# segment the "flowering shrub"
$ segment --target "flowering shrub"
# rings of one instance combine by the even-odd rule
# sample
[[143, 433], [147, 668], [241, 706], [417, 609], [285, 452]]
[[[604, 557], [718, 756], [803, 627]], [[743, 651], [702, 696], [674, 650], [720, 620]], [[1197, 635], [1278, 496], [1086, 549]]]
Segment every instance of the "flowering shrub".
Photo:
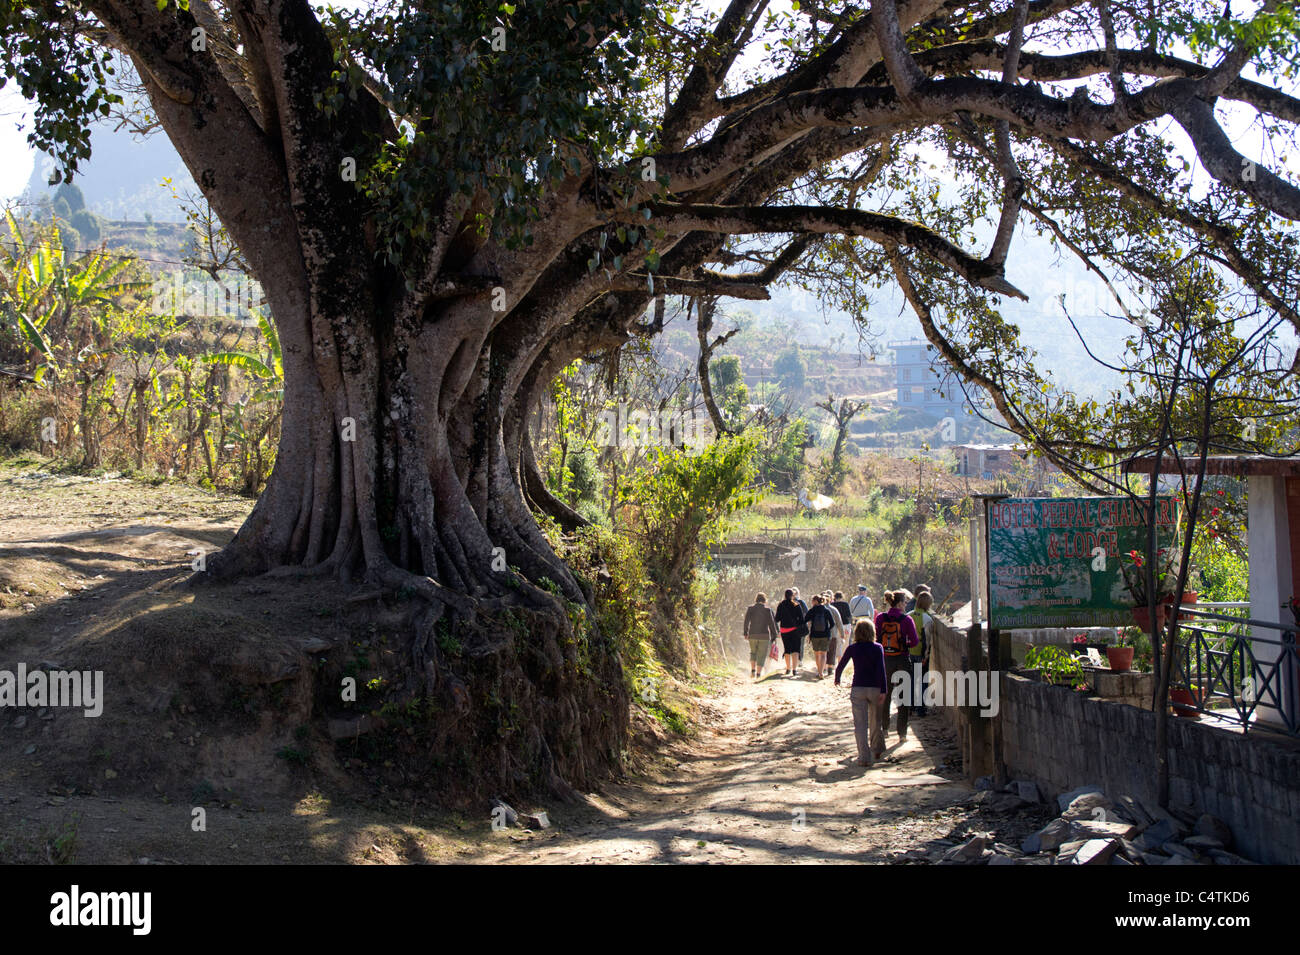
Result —
[[[1171, 546], [1158, 549], [1156, 555], [1155, 578], [1156, 601], [1161, 601], [1172, 595], [1179, 576], [1179, 555], [1177, 549]], [[1147, 574], [1142, 554], [1135, 549], [1130, 551], [1121, 565], [1126, 586], [1134, 600], [1136, 606], [1145, 606], [1149, 603], [1146, 590]]]

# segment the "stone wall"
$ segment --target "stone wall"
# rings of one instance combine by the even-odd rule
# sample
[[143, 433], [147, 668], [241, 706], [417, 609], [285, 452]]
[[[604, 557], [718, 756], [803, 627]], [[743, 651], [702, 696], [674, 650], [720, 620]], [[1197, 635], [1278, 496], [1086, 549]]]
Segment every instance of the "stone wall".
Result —
[[[1011, 777], [1035, 779], [1046, 792], [1063, 792], [1085, 784], [1097, 784], [1113, 797], [1126, 793], [1154, 804], [1156, 773], [1154, 753], [1155, 713], [1122, 703], [1093, 697], [1004, 673], [1001, 684], [1001, 737], [1004, 762]], [[1300, 742], [1257, 730], [1246, 736], [1233, 729], [1170, 716], [1169, 723], [1171, 808], [1212, 814], [1230, 825], [1238, 852], [1261, 863], [1300, 864]], [[940, 672], [964, 667], [967, 635], [940, 622], [933, 642], [932, 667]], [[939, 710], [963, 742], [963, 752], [972, 766], [967, 747], [987, 747], [968, 712], [949, 707]], [[974, 766], [988, 765], [987, 755], [975, 752]]]

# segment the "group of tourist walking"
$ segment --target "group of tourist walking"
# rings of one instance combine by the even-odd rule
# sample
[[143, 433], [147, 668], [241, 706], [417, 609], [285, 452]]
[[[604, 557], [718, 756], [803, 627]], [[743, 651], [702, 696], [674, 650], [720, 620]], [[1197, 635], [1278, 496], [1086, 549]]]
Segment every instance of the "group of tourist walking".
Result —
[[[885, 609], [877, 613], [865, 585], [859, 585], [855, 597], [846, 602], [841, 592], [824, 591], [811, 596], [811, 606], [802, 599], [798, 588], [789, 588], [774, 610], [768, 606], [765, 593], [759, 593], [744, 616], [744, 633], [750, 644], [751, 677], [759, 680], [769, 659], [784, 659], [786, 678], [795, 678], [800, 670], [805, 638], [811, 641], [816, 678], [821, 681], [833, 671], [836, 687], [847, 664], [854, 664], [850, 696], [857, 747], [857, 765], [870, 767], [884, 752], [895, 674], [902, 672], [918, 685], [929, 662], [932, 596], [927, 585], [920, 585], [915, 596], [905, 588], [884, 592]], [[899, 743], [906, 739], [909, 713], [925, 716], [924, 706], [898, 706], [896, 731]]]

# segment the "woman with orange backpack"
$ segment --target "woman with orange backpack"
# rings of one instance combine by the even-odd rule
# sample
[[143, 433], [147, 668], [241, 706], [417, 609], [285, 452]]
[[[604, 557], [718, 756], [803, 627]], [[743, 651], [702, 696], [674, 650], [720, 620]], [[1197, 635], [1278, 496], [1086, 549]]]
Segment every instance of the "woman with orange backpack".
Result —
[[920, 642], [913, 620], [905, 612], [905, 605], [912, 595], [905, 588], [884, 593], [887, 610], [876, 614], [875, 621], [877, 640], [883, 648], [889, 689], [883, 696], [881, 724], [887, 734], [891, 700], [895, 691], [895, 673], [903, 673], [908, 686], [907, 695], [903, 696], [897, 709], [897, 733], [900, 744], [906, 739], [911, 686], [911, 674], [910, 649]]

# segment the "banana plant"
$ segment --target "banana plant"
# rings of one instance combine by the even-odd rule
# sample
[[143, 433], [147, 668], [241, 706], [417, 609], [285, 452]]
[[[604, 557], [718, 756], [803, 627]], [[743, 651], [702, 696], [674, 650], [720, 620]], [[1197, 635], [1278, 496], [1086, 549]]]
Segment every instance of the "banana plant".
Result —
[[[148, 282], [121, 280], [122, 273], [131, 267], [133, 260], [128, 258], [111, 259], [105, 249], [73, 262], [69, 261], [62, 247], [57, 224], [52, 222], [48, 234], [29, 244], [11, 212], [6, 209], [5, 218], [11, 235], [12, 251], [6, 248], [0, 261], [0, 309], [17, 330], [20, 340], [43, 360], [37, 371], [38, 381], [48, 369], [57, 367], [54, 335], [67, 335], [77, 308], [106, 307], [123, 294], [149, 289]], [[112, 344], [99, 339], [96, 343], [102, 350]]]
[[280, 342], [274, 326], [263, 314], [258, 316], [258, 327], [266, 344], [266, 352], [262, 356], [240, 351], [210, 353], [203, 356], [204, 362], [238, 368], [254, 376], [259, 384], [251, 399], [256, 402], [271, 400], [278, 402], [283, 401], [283, 366]]
[[31, 260], [24, 234], [7, 208], [4, 214], [10, 231], [12, 249], [0, 245], [0, 311], [6, 324], [15, 330], [20, 343], [38, 354], [44, 360], [35, 370], [34, 378], [39, 381], [44, 375], [49, 364], [54, 361], [54, 354], [44, 334], [44, 328], [49, 316], [48, 312], [42, 314], [38, 307], [41, 291], [40, 285], [29, 280]]
[[[45, 324], [53, 322], [56, 329], [63, 334], [70, 332], [73, 314], [78, 308], [95, 307], [102, 308], [110, 306], [122, 295], [149, 290], [149, 282], [121, 280], [121, 275], [132, 266], [134, 260], [127, 258], [111, 259], [106, 251], [101, 250], [73, 263], [68, 262], [58, 242], [57, 226], [54, 226], [51, 237], [38, 246], [29, 266], [33, 281], [38, 284], [45, 307]], [[110, 347], [111, 343], [98, 334], [96, 345], [102, 348]], [[92, 334], [100, 330], [92, 326]]]
[[[280, 341], [273, 325], [263, 314], [258, 316], [258, 327], [265, 344], [265, 351], [261, 354], [239, 351], [230, 351], [205, 354], [202, 359], [209, 364], [238, 368], [253, 377], [256, 386], [251, 394], [232, 404], [227, 434], [241, 447], [240, 461], [245, 492], [256, 495], [267, 473], [267, 458], [274, 455], [274, 442], [271, 437], [272, 429], [279, 420], [283, 399], [283, 365]], [[270, 412], [258, 422], [248, 416], [252, 407], [263, 403], [271, 404]]]

